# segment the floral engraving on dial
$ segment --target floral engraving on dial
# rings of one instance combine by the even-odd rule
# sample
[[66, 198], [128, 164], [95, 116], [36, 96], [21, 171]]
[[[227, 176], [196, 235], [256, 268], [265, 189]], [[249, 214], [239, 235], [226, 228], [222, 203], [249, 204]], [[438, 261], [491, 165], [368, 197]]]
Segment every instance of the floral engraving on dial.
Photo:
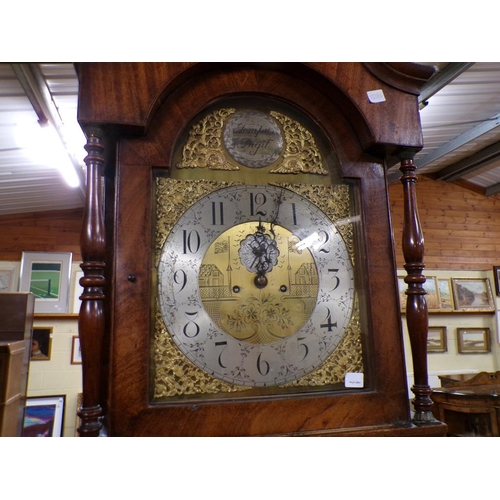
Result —
[[249, 325], [254, 326], [251, 337], [244, 339], [246, 342], [265, 344], [275, 342], [282, 339], [273, 335], [272, 332], [275, 329], [282, 331], [294, 325], [290, 317], [290, 310], [281, 303], [277, 296], [263, 292], [257, 296], [253, 296], [249, 297], [248, 301], [239, 303], [233, 314], [228, 314], [228, 325], [230, 329], [239, 333], [246, 330]]

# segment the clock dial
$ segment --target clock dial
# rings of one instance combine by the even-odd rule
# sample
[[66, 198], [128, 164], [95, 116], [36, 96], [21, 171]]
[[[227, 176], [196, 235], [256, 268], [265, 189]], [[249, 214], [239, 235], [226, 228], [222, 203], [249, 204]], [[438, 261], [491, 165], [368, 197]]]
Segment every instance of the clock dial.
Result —
[[352, 316], [354, 301], [354, 284], [352, 263], [345, 242], [333, 222], [316, 206], [301, 195], [278, 186], [237, 185], [217, 190], [195, 202], [177, 221], [165, 240], [158, 267], [158, 280], [160, 311], [169, 334], [182, 353], [199, 368], [214, 377], [236, 385], [253, 387], [274, 386], [297, 380], [320, 366], [335, 350], [345, 333]]

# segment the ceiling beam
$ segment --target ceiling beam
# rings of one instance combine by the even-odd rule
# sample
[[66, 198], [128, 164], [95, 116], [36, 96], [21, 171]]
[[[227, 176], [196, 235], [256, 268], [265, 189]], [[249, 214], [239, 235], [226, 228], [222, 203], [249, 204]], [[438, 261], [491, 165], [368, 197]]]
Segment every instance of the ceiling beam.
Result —
[[[433, 76], [429, 80], [422, 88], [418, 100], [419, 104], [425, 107], [429, 98], [430, 98], [475, 64], [474, 62], [451, 62]], [[393, 160], [388, 165], [389, 170], [387, 176], [388, 184], [391, 184], [400, 179], [401, 174], [398, 168], [394, 168], [398, 161], [390, 159]], [[416, 161], [415, 163], [417, 167], [422, 166]]]
[[485, 196], [488, 197], [488, 196], [492, 196], [500, 192], [500, 183], [496, 183], [498, 184], [495, 184], [486, 188], [485, 192]]
[[497, 142], [475, 153], [470, 156], [450, 165], [435, 173], [436, 180], [445, 180], [449, 182], [461, 178], [470, 173], [478, 170], [500, 159], [500, 142]]
[[[39, 124], [43, 126], [50, 124], [54, 127], [65, 149], [66, 147], [65, 126], [59, 114], [57, 107], [52, 99], [52, 95], [44, 77], [36, 63], [10, 63], [34, 110], [37, 115]], [[68, 151], [68, 156], [80, 181], [78, 191], [81, 199], [85, 201], [85, 181], [82, 168], [74, 157]]]
[[469, 130], [423, 157], [415, 162], [418, 169], [434, 161], [455, 150], [482, 135], [492, 130], [500, 125], [500, 114], [497, 114]]
[[426, 101], [440, 90], [449, 84], [461, 74], [475, 64], [474, 62], [451, 62], [429, 79], [427, 83], [422, 88], [419, 97], [419, 103], [426, 103]]
[[58, 131], [62, 126], [62, 121], [59, 115], [57, 108], [52, 100], [51, 94], [45, 82], [39, 73], [38, 69], [35, 64], [29, 63], [11, 63], [11, 66], [34, 110], [37, 115], [39, 124], [42, 126], [48, 125], [50, 122]]

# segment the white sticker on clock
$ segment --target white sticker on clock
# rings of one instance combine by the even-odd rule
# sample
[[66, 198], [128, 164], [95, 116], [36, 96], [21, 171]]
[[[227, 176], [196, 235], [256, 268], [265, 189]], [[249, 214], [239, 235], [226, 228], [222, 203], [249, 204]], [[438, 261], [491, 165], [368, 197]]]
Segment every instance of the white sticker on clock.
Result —
[[363, 388], [364, 382], [364, 378], [363, 373], [346, 373], [345, 380], [345, 387], [348, 388]]
[[371, 91], [367, 91], [367, 95], [370, 102], [372, 103], [376, 103], [385, 102], [386, 100], [385, 96], [382, 90], [380, 89], [379, 89]]

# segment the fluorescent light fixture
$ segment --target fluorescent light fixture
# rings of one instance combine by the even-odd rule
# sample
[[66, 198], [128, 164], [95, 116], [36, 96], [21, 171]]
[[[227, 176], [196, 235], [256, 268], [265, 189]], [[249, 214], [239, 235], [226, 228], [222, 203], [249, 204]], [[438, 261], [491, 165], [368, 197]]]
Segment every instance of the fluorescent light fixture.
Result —
[[49, 124], [41, 126], [37, 123], [27, 123], [18, 126], [16, 139], [20, 147], [25, 148], [33, 161], [45, 165], [54, 167], [58, 169], [68, 185], [71, 187], [78, 187], [80, 184], [80, 180], [70, 156], [54, 127]]

